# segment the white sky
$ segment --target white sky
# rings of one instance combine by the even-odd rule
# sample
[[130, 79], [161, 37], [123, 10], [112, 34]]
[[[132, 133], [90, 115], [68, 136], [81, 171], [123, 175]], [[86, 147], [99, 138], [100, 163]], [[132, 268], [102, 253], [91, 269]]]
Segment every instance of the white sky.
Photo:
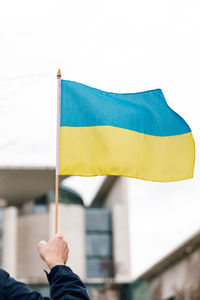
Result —
[[[118, 92], [134, 92], [157, 88], [162, 88], [168, 104], [186, 120], [192, 129], [196, 143], [197, 159], [194, 179], [178, 183], [161, 184], [128, 179], [129, 185], [132, 251], [133, 257], [133, 274], [137, 275], [200, 228], [200, 183], [199, 153], [200, 127], [199, 108], [200, 92], [199, 88], [200, 52], [200, 4], [198, 0], [137, 0], [103, 0], [43, 1], [1, 0], [0, 5], [0, 165], [55, 165], [56, 83], [57, 68], [60, 67], [64, 78], [81, 82], [103, 90]], [[70, 182], [82, 192], [87, 203], [92, 199], [94, 188], [98, 186], [98, 179], [80, 178]]]

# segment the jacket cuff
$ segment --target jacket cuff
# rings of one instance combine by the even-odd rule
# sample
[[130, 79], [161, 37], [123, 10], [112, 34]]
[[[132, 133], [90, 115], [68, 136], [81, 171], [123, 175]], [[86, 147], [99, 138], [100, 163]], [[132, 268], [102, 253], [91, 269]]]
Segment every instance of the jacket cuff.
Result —
[[49, 273], [48, 272], [44, 270], [46, 274], [48, 280], [51, 285], [52, 281], [52, 280], [55, 274], [59, 271], [59, 272], [63, 270], [67, 273], [71, 273], [72, 272], [70, 268], [64, 265], [57, 265], [55, 266], [51, 269]]

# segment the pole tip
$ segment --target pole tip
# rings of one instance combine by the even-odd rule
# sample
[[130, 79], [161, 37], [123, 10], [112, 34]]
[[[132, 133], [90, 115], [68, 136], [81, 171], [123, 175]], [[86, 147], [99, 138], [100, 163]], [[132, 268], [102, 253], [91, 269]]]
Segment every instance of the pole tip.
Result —
[[61, 70], [59, 68], [57, 74], [57, 79], [60, 79], [61, 77]]

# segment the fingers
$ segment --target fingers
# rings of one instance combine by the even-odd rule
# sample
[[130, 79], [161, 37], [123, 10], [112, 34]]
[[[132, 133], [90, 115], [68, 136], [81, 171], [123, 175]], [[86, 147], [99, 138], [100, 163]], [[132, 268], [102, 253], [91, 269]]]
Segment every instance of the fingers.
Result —
[[64, 239], [64, 237], [62, 233], [60, 232], [58, 233], [57, 233], [52, 237], [51, 237], [49, 241], [51, 241], [57, 239]]
[[55, 239], [60, 239], [58, 240], [62, 241], [63, 244], [65, 244], [65, 246], [68, 250], [68, 244], [64, 239], [64, 237], [62, 233], [58, 233], [52, 238]]
[[68, 255], [69, 251], [68, 245], [64, 238], [63, 234], [59, 232], [60, 233], [55, 234], [48, 242], [44, 241], [40, 241], [38, 245], [37, 246], [39, 253], [41, 257], [46, 263], [49, 266], [50, 270], [53, 266], [58, 265], [62, 265], [66, 263], [68, 259]]
[[38, 250], [40, 251], [43, 247], [47, 245], [47, 242], [43, 240], [39, 242], [37, 246]]
[[56, 234], [57, 237], [64, 238], [63, 234], [60, 232]]

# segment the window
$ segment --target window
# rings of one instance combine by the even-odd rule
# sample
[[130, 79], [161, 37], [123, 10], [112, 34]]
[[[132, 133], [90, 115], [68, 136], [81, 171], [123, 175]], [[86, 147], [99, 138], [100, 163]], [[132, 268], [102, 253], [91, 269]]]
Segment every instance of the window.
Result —
[[35, 199], [34, 203], [33, 212], [36, 213], [44, 213], [48, 211], [48, 208], [47, 197], [48, 196], [44, 195], [42, 196], [41, 196]]
[[89, 233], [91, 234], [87, 234], [86, 240], [87, 256], [92, 256], [107, 257], [111, 257], [112, 255], [112, 248], [110, 234], [104, 233]]
[[42, 196], [36, 198], [32, 200], [24, 202], [19, 208], [19, 215], [35, 214], [44, 213], [48, 212], [48, 199], [46, 195], [42, 195]]
[[86, 231], [89, 232], [95, 232], [93, 231], [101, 232], [105, 231], [106, 232], [110, 232], [112, 231], [111, 218], [111, 214], [109, 209], [97, 208], [89, 208], [87, 209], [86, 210]]
[[113, 277], [113, 270], [112, 249], [112, 232], [111, 217], [111, 213], [109, 209], [97, 208], [94, 209], [89, 207], [86, 211], [86, 239], [87, 273], [88, 278], [108, 278]]

